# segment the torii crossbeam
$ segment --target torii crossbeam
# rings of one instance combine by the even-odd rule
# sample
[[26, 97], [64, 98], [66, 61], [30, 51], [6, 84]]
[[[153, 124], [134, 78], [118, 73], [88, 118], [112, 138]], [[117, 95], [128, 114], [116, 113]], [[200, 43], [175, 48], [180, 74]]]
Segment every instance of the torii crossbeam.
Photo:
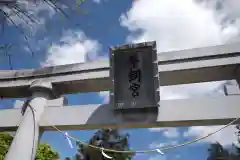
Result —
[[[30, 103], [34, 110], [36, 121], [32, 122], [32, 110], [28, 107], [23, 117], [21, 113], [21, 109], [0, 110], [0, 130], [9, 131], [18, 129], [17, 133], [6, 157], [6, 160], [19, 159], [31, 160], [31, 155], [35, 155], [28, 147], [36, 147], [38, 139], [39, 129], [38, 124], [42, 130], [52, 130], [54, 125], [64, 130], [81, 129], [88, 129], [108, 127], [129, 127], [133, 128], [138, 127], [161, 127], [178, 126], [201, 125], [216, 125], [225, 124], [240, 116], [240, 108], [238, 105], [240, 101], [240, 95], [194, 98], [196, 99], [161, 101], [157, 112], [144, 112], [118, 113], [112, 110], [108, 104], [100, 105], [68, 106], [63, 103], [57, 103], [58, 107], [49, 106], [50, 99], [54, 99], [60, 95], [65, 94], [81, 92], [92, 92], [107, 91], [110, 89], [109, 70], [109, 64], [107, 59], [93, 62], [49, 67], [38, 69], [0, 71], [0, 96], [7, 98], [12, 97], [18, 98], [23, 97], [31, 97]], [[158, 64], [161, 86], [227, 80], [231, 80], [236, 79], [239, 85], [240, 79], [240, 75], [238, 66], [240, 62], [240, 43], [218, 46], [177, 51], [158, 54]], [[20, 149], [17, 147], [24, 142], [25, 146]], [[31, 129], [35, 129], [35, 136], [32, 135]], [[31, 142], [35, 140], [34, 146]], [[18, 126], [21, 121], [20, 128]], [[29, 137], [27, 141], [25, 137]]]

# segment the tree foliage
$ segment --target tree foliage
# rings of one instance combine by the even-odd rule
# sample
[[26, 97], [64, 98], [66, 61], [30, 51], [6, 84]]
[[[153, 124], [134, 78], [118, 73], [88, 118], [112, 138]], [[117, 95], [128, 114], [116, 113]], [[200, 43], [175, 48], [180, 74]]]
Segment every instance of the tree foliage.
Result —
[[57, 160], [59, 157], [58, 153], [52, 150], [51, 146], [47, 143], [40, 143], [37, 150], [35, 159], [38, 160]]
[[[34, 57], [34, 50], [31, 46], [29, 41], [31, 37], [35, 36], [36, 25], [42, 24], [41, 19], [38, 13], [38, 9], [34, 10], [34, 9], [43, 4], [48, 6], [49, 10], [54, 10], [56, 14], [57, 13], [60, 13], [64, 19], [69, 20], [72, 16], [73, 18], [72, 12], [75, 16], [77, 12], [78, 13], [85, 14], [84, 10], [79, 8], [86, 1], [84, 0], [0, 0], [0, 33], [1, 37], [4, 32], [7, 25], [12, 25], [19, 33], [23, 38], [23, 42]], [[71, 14], [66, 13], [67, 8], [68, 9]], [[11, 58], [8, 53], [8, 58], [11, 59]], [[19, 44], [13, 44], [15, 45], [13, 46], [17, 45]], [[41, 7], [44, 8], [46, 7]], [[4, 52], [7, 53], [9, 52]]]
[[[127, 134], [120, 134], [118, 130], [114, 129], [104, 129], [97, 131], [89, 141], [88, 144], [109, 149], [122, 150], [129, 150], [129, 146], [128, 141], [129, 135]], [[104, 157], [99, 149], [96, 149], [80, 143], [77, 143], [78, 149], [78, 153], [74, 156], [74, 160], [108, 160], [108, 159]], [[131, 160], [131, 158], [135, 155], [133, 154], [128, 154], [116, 153], [108, 152], [104, 151], [106, 154], [114, 158], [114, 160]], [[64, 160], [70, 160], [69, 156]]]
[[218, 142], [214, 143], [211, 144], [209, 150], [208, 148], [209, 154], [207, 160], [240, 160], [240, 125], [237, 125], [236, 127], [237, 131], [236, 135], [238, 139], [238, 144], [234, 144], [233, 142], [232, 149], [233, 150], [226, 149], [219, 143]]
[[229, 158], [229, 154], [228, 150], [224, 149], [222, 145], [220, 143], [216, 142], [216, 143], [211, 144], [209, 150], [208, 148], [209, 154], [209, 158], [208, 156], [207, 160], [218, 160], [222, 159], [226, 160], [225, 159], [227, 160], [228, 156]]
[[[59, 159], [59, 156], [57, 152], [53, 151], [49, 144], [45, 143], [40, 143], [38, 146], [36, 153], [36, 160], [55, 160]], [[0, 160], [4, 160], [4, 156], [5, 156], [8, 150], [13, 139], [13, 136], [6, 132], [0, 132]]]
[[[32, 6], [37, 6], [40, 4], [46, 4], [56, 12], [58, 12], [62, 14], [65, 18], [69, 18], [71, 16], [65, 12], [63, 8], [67, 8], [74, 12], [72, 13], [78, 13], [75, 11], [79, 11], [80, 5], [81, 6], [87, 0], [67, 0], [69, 1], [63, 0], [0, 0], [0, 24], [2, 25], [2, 29], [4, 29], [4, 26], [7, 21], [16, 26], [17, 27], [15, 20], [17, 18], [23, 22], [28, 25], [39, 23], [39, 20], [34, 16], [33, 15], [33, 11], [25, 4], [28, 4]], [[80, 10], [80, 11], [84, 11], [85, 10]], [[80, 12], [83, 13], [85, 12]]]
[[1, 132], [0, 135], [0, 160], [4, 160], [4, 157], [7, 152], [10, 145], [13, 139], [13, 138], [10, 134], [5, 132]]

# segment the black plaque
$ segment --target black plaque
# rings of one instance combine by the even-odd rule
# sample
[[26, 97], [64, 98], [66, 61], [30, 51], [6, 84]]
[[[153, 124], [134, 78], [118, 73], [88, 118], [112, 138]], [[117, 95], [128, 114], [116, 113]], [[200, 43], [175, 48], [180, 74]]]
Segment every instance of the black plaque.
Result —
[[110, 91], [110, 104], [116, 109], [141, 108], [154, 107], [158, 107], [160, 99], [159, 88], [159, 79], [157, 58], [156, 47], [156, 42], [147, 42], [143, 43], [133, 44], [119, 46], [110, 48], [110, 76], [112, 87]]

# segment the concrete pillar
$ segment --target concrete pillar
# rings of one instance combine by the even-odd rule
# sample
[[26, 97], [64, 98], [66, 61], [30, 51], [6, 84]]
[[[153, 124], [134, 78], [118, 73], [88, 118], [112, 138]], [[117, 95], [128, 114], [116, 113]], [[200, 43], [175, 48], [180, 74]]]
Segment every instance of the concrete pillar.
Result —
[[240, 88], [240, 67], [238, 65], [237, 68], [236, 68], [234, 73], [236, 77], [236, 81], [238, 84], [239, 90]]
[[6, 156], [5, 155], [5, 160], [34, 160], [38, 143], [39, 137], [39, 127], [38, 123], [40, 119], [42, 113], [43, 113], [47, 100], [53, 98], [52, 85], [48, 82], [34, 81], [30, 87], [30, 91], [32, 92], [32, 95], [28, 101], [31, 107], [32, 105], [33, 110], [29, 107], [27, 107], [25, 111], [24, 116], [17, 131], [13, 141], [10, 147]]

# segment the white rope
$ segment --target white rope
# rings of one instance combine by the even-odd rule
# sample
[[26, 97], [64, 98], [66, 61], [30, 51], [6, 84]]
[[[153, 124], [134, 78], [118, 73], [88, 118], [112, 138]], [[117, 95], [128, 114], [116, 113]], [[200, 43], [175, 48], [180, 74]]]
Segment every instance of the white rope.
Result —
[[[207, 138], [217, 133], [233, 124], [240, 119], [240, 118], [237, 118], [235, 119], [226, 125], [225, 125], [219, 129], [206, 135], [199, 138], [194, 139], [190, 141], [185, 142], [181, 144], [176, 145], [167, 147], [153, 149], [139, 150], [127, 150], [129, 151], [120, 150], [108, 149], [100, 147], [93, 145], [91, 145], [83, 141], [77, 139], [72, 136], [68, 135], [67, 136], [68, 137], [73, 140], [80, 143], [93, 148], [98, 149], [101, 151], [104, 151], [118, 153], [124, 153], [128, 154], [135, 153], [144, 153], [153, 152], [157, 152], [161, 154], [163, 154], [163, 151], [170, 150], [178, 148], [191, 144], [195, 143], [199, 141]], [[50, 126], [51, 126], [56, 130], [65, 136], [66, 136], [65, 134], [63, 131], [59, 130], [56, 126], [52, 125], [48, 122]]]

